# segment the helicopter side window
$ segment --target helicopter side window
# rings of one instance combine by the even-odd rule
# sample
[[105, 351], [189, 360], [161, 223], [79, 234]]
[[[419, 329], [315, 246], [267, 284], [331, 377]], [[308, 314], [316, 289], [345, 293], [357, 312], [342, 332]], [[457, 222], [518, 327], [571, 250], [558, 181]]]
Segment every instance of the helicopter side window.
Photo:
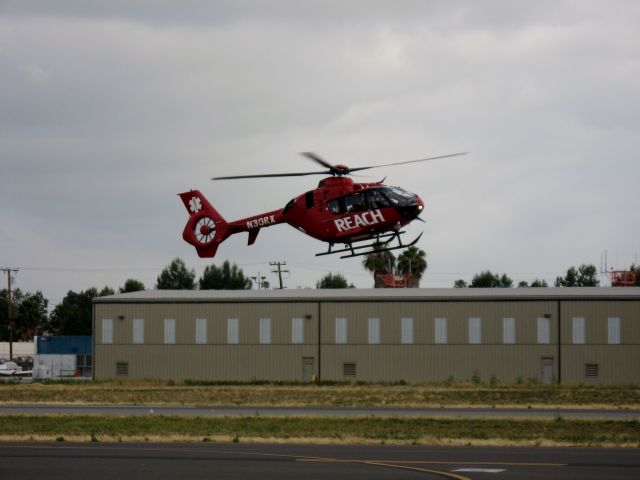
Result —
[[390, 207], [390, 202], [380, 190], [375, 189], [365, 191], [366, 199], [368, 208], [373, 209], [377, 209], [386, 208]]
[[349, 197], [345, 197], [345, 205], [347, 213], [356, 212], [360, 212], [365, 210], [364, 199], [361, 194], [357, 194]]
[[314, 200], [313, 191], [309, 191], [305, 193], [305, 198], [306, 208], [309, 209], [313, 207], [314, 205]]
[[334, 214], [338, 214], [342, 212], [340, 212], [340, 206], [339, 201], [340, 200], [337, 199], [330, 201], [327, 203], [327, 207], [330, 212]]

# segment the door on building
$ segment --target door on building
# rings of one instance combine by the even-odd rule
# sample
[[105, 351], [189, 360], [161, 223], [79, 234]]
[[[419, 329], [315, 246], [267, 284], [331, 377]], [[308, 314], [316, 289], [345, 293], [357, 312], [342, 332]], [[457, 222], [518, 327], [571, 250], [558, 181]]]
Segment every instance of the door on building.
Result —
[[315, 372], [315, 364], [314, 357], [303, 357], [303, 381], [310, 382], [313, 380], [313, 376]]
[[553, 383], [554, 369], [554, 357], [543, 357], [541, 360], [541, 375], [542, 383], [549, 384]]

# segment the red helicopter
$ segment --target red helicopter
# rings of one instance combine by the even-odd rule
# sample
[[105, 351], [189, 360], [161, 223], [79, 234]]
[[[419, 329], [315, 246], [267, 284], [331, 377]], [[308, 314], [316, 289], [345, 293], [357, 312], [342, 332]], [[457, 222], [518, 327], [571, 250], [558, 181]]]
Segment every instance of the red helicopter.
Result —
[[[384, 180], [372, 183], [356, 183], [347, 176], [354, 172], [380, 167], [420, 162], [462, 155], [467, 152], [444, 155], [416, 160], [371, 166], [351, 168], [344, 165], [332, 165], [313, 153], [304, 151], [303, 155], [327, 169], [319, 172], [288, 173], [215, 177], [211, 180], [322, 175], [332, 175], [319, 182], [318, 187], [292, 199], [282, 208], [231, 222], [227, 222], [198, 189], [179, 194], [190, 216], [183, 232], [184, 240], [195, 247], [200, 257], [214, 257], [219, 245], [231, 235], [241, 232], [248, 232], [248, 246], [254, 243], [261, 228], [282, 223], [286, 223], [314, 238], [328, 243], [328, 250], [315, 255], [319, 256], [347, 252], [339, 258], [348, 258], [376, 252], [405, 248], [416, 244], [422, 234], [406, 245], [402, 241], [403, 227], [418, 218], [424, 207], [424, 202], [416, 195], [398, 187], [383, 185]], [[334, 250], [336, 244], [345, 246]]]

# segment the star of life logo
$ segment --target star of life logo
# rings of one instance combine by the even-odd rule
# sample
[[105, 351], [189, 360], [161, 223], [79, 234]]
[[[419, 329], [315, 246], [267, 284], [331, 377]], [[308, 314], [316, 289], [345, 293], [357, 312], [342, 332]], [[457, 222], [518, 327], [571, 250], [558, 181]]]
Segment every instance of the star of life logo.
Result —
[[195, 196], [190, 199], [189, 204], [190, 210], [192, 213], [196, 213], [202, 209], [202, 204], [200, 198], [199, 198]]

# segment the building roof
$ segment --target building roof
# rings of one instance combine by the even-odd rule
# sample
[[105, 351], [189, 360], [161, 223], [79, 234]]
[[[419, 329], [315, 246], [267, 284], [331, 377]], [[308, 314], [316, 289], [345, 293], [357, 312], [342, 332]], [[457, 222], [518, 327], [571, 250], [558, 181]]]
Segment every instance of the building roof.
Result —
[[565, 300], [640, 300], [640, 287], [613, 288], [609, 287], [566, 288], [413, 288], [401, 289], [314, 289], [254, 290], [149, 290], [94, 298], [95, 304], [114, 303], [187, 303], [264, 302], [292, 302], [335, 301], [340, 302], [357, 301], [452, 301]]

